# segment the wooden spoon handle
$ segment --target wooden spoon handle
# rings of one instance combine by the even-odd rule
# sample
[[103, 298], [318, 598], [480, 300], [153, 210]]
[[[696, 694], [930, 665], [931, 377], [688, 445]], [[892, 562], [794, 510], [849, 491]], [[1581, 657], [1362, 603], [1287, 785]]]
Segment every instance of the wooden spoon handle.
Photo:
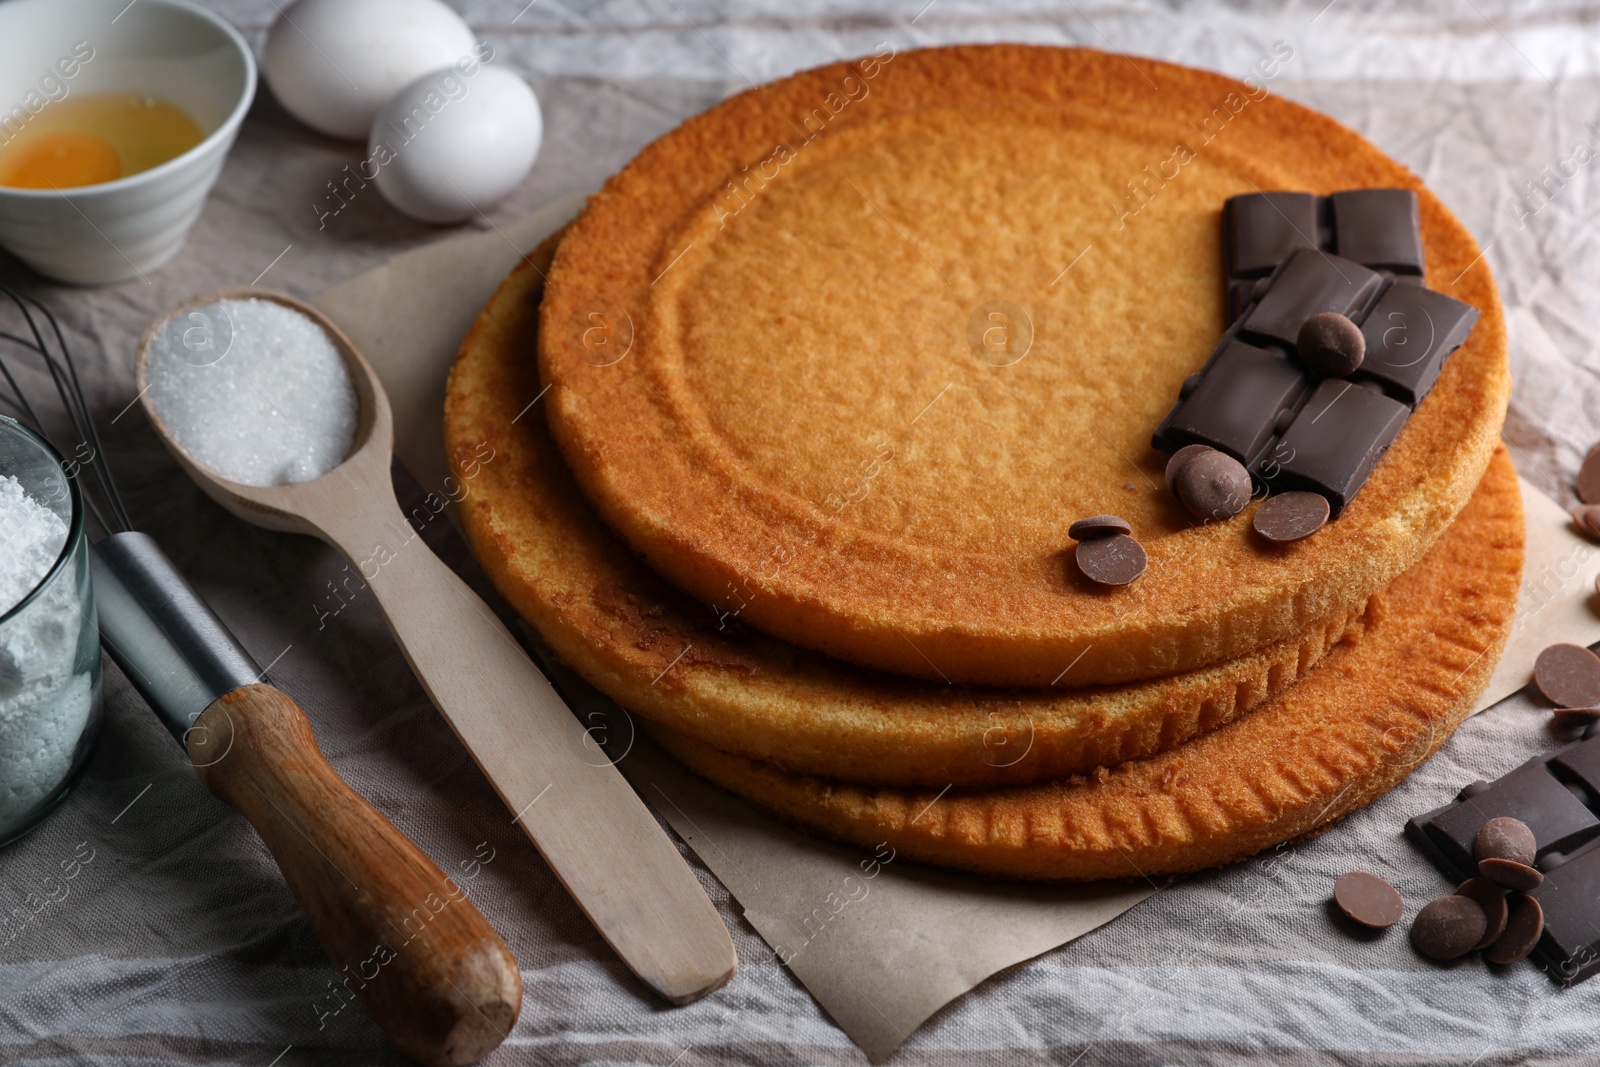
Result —
[[404, 1054], [428, 1066], [472, 1064], [497, 1047], [515, 1024], [521, 1004], [521, 979], [514, 957], [457, 883], [339, 777], [320, 752], [306, 716], [292, 699], [270, 685], [255, 683], [227, 693], [205, 709], [186, 738], [186, 749], [200, 779], [213, 793], [243, 813], [262, 837], [340, 976], [315, 1007], [322, 1022], [358, 997], [377, 1024]]
[[722, 986], [735, 971], [736, 959], [729, 932], [695, 876], [655, 818], [616, 767], [586, 739], [585, 730], [545, 676], [482, 599], [428, 548], [398, 511], [386, 471], [360, 503], [328, 508], [317, 517], [324, 536], [342, 550], [372, 591], [415, 675], [525, 832], [599, 932], [641, 979], [674, 1003], [688, 1003]]

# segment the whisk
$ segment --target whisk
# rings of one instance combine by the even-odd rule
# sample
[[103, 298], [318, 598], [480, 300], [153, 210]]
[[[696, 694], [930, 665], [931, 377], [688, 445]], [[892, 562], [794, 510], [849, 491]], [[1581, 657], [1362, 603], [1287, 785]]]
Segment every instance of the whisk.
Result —
[[[44, 365], [77, 441], [67, 450], [49, 434], [4, 357], [0, 353], [0, 374], [10, 394], [0, 397], [21, 416], [22, 420], [65, 455], [69, 455], [67, 474], [73, 474], [72, 464], [88, 465], [97, 484], [94, 492], [83, 492], [84, 502], [104, 534], [131, 531], [132, 527], [111, 474], [97, 428], [88, 409], [77, 370], [57, 319], [41, 302], [8, 287], [0, 285], [0, 294], [18, 309], [27, 327], [29, 337], [0, 330], [0, 339], [34, 353]], [[48, 330], [41, 330], [36, 315], [46, 323]], [[54, 353], [48, 341], [54, 339]]]
[[[521, 1002], [520, 974], [509, 950], [462, 891], [423, 852], [338, 776], [317, 747], [309, 722], [294, 701], [271, 684], [242, 645], [178, 572], [154, 539], [135, 530], [117, 486], [76, 365], [57, 317], [39, 300], [0, 284], [0, 292], [24, 323], [21, 333], [0, 329], [0, 400], [56, 449], [100, 535], [88, 548], [101, 645], [187, 753], [202, 784], [247, 817], [266, 844], [341, 977], [316, 1009], [322, 1018], [355, 997], [402, 1052], [426, 1064], [471, 1064], [497, 1046], [513, 1025]], [[67, 430], [54, 435], [23, 387], [8, 356], [20, 352], [43, 367], [54, 389]]]

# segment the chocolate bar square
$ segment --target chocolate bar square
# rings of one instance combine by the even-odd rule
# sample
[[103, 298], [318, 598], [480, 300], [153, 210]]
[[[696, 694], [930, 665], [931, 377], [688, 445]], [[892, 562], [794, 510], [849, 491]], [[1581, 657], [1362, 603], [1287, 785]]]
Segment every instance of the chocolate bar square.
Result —
[[1317, 196], [1304, 192], [1268, 192], [1232, 197], [1224, 203], [1223, 214], [1227, 272], [1234, 280], [1267, 276], [1295, 248], [1318, 248], [1319, 240]]
[[1411, 409], [1375, 390], [1340, 379], [1322, 380], [1280, 439], [1254, 465], [1256, 474], [1275, 492], [1299, 490], [1318, 492], [1327, 497], [1334, 517], [1338, 516], [1362, 486], [1403, 425]]
[[1392, 284], [1384, 291], [1362, 325], [1366, 346], [1364, 360], [1353, 378], [1372, 380], [1382, 385], [1388, 394], [1413, 407], [1425, 397], [1435, 383], [1446, 359], [1464, 342], [1480, 315], [1476, 308], [1418, 285]]
[[1532, 892], [1543, 912], [1544, 928], [1535, 956], [1552, 978], [1564, 985], [1571, 985], [1588, 977], [1600, 969], [1600, 841], [1592, 843], [1545, 871], [1545, 881]]
[[1357, 319], [1384, 282], [1380, 275], [1350, 260], [1310, 249], [1298, 249], [1291, 255], [1266, 291], [1250, 310], [1242, 324], [1243, 331], [1293, 347], [1296, 343], [1301, 326], [1311, 315], [1332, 311]]
[[1285, 356], [1230, 338], [1208, 364], [1195, 390], [1175, 407], [1158, 433], [1158, 444], [1164, 440], [1171, 448], [1200, 443], [1227, 453], [1248, 466], [1272, 438], [1279, 413], [1294, 406], [1309, 388], [1309, 377]]
[[1408, 189], [1354, 189], [1329, 196], [1334, 233], [1333, 250], [1340, 256], [1374, 268], [1385, 268], [1402, 274], [1423, 275], [1424, 258], [1420, 234], [1419, 212], [1415, 193]]

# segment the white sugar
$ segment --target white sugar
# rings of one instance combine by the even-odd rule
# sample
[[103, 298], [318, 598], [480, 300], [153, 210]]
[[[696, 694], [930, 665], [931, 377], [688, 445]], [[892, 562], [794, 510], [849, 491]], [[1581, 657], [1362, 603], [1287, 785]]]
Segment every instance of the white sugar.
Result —
[[60, 555], [68, 536], [68, 525], [50, 508], [27, 494], [18, 479], [12, 476], [0, 476], [0, 615], [4, 615], [32, 591], [45, 576]]
[[[0, 626], [0, 834], [8, 834], [57, 788], [69, 772], [93, 705], [93, 687], [81, 636], [84, 620], [74, 571], [60, 571], [43, 592]], [[0, 476], [0, 615], [13, 608], [43, 581], [65, 547], [69, 532], [67, 524], [52, 509], [29, 495], [15, 477]], [[90, 645], [88, 657], [99, 655]]]
[[309, 317], [272, 300], [223, 300], [167, 322], [151, 343], [147, 365], [148, 397], [164, 426], [187, 455], [222, 478], [253, 486], [285, 485], [316, 479], [341, 464], [350, 449], [358, 422], [358, 401], [343, 360], [328, 334]]

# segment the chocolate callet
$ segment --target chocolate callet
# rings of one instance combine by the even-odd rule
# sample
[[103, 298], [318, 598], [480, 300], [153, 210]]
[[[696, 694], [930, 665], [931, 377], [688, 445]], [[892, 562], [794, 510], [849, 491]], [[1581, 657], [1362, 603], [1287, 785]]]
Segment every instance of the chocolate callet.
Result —
[[1399, 894], [1390, 883], [1378, 876], [1365, 872], [1356, 871], [1342, 875], [1335, 883], [1333, 893], [1335, 904], [1346, 917], [1363, 926], [1376, 929], [1388, 928], [1398, 922], [1403, 913], [1403, 903]]

